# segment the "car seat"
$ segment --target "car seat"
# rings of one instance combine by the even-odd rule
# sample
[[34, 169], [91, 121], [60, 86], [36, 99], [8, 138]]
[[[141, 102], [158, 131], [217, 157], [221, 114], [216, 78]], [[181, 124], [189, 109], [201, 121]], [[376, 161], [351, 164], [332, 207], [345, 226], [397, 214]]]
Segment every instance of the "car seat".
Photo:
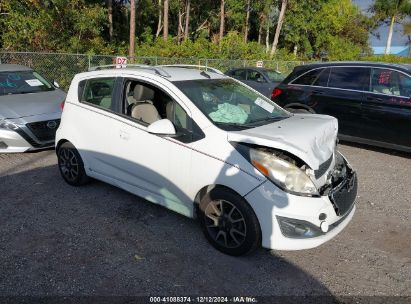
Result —
[[161, 119], [161, 118], [156, 108], [153, 104], [154, 94], [154, 90], [140, 84], [136, 84], [134, 88], [133, 95], [135, 102], [132, 108], [131, 113], [131, 117], [142, 121], [149, 124]]

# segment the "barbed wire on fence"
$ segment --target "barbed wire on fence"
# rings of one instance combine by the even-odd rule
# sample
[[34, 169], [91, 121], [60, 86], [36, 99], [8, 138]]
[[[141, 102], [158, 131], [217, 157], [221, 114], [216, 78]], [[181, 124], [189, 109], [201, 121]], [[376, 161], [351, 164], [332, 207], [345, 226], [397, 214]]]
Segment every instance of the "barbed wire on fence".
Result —
[[[51, 81], [56, 80], [63, 89], [67, 90], [71, 81], [75, 74], [87, 71], [90, 67], [113, 64], [116, 56], [106, 55], [93, 55], [81, 54], [59, 53], [14, 52], [0, 52], [0, 64], [19, 64], [29, 66]], [[164, 57], [135, 57], [133, 58], [128, 58], [128, 60], [138, 64], [161, 65], [179, 64], [200, 65], [216, 68], [224, 72], [232, 68], [249, 67], [256, 67], [258, 60], [241, 60], [219, 59], [186, 58]], [[262, 60], [264, 68], [274, 69], [286, 75], [290, 73], [294, 67], [306, 63], [302, 61], [289, 61], [267, 60]]]

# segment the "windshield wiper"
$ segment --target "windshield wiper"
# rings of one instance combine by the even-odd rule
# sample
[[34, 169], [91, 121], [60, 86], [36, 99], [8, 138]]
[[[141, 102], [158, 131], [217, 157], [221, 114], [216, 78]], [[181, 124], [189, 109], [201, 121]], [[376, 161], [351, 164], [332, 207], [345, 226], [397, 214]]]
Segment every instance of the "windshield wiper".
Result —
[[247, 125], [254, 125], [265, 122], [269, 123], [270, 122], [274, 122], [282, 120], [288, 117], [270, 117], [266, 118], [257, 120], [247, 123]]
[[219, 122], [215, 122], [216, 125], [221, 126], [225, 126], [229, 127], [245, 129], [250, 128], [248, 125], [248, 124], [229, 123]]

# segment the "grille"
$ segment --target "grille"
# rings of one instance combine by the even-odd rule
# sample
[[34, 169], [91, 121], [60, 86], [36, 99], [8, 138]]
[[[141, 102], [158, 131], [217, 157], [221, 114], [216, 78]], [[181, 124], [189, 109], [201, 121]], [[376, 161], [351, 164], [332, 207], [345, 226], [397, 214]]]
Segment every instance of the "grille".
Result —
[[56, 119], [58, 120], [52, 120], [37, 122], [26, 124], [27, 128], [32, 132], [39, 141], [53, 141], [55, 138], [55, 134], [58, 127], [60, 123], [60, 119]]
[[320, 178], [323, 174], [324, 175], [330, 166], [332, 162], [334, 155], [333, 153], [331, 156], [331, 157], [318, 167], [320, 168], [316, 170], [315, 169], [314, 174], [316, 179]]
[[358, 183], [356, 174], [353, 172], [343, 183], [331, 192], [330, 197], [336, 208], [337, 215], [343, 215], [347, 213], [351, 208], [355, 201], [357, 193]]

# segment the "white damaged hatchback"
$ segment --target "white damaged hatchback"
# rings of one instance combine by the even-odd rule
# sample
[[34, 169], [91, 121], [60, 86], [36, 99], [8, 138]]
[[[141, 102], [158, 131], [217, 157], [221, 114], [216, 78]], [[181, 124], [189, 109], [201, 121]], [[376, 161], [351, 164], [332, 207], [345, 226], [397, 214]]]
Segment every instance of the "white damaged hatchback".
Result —
[[354, 214], [357, 189], [357, 177], [345, 158], [337, 151], [337, 119], [325, 115], [290, 114], [259, 93], [239, 82], [216, 71], [185, 66], [129, 66], [123, 69], [101, 68], [75, 76], [69, 89], [56, 139], [56, 150], [60, 172], [67, 183], [76, 186], [86, 184], [90, 178], [101, 180], [186, 216], [198, 218], [207, 239], [218, 250], [231, 255], [240, 255], [250, 252], [260, 246], [280, 250], [296, 250], [316, 247], [336, 236], [350, 221]]

